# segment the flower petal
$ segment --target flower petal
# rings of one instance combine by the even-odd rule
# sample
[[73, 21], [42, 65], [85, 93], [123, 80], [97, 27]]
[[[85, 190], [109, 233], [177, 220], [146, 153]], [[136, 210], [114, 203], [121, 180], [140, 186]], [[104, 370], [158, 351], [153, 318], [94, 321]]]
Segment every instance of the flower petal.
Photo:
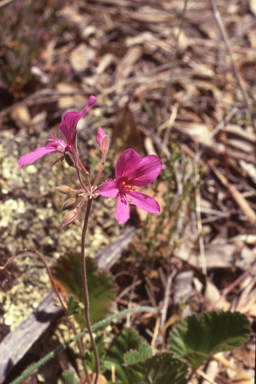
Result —
[[119, 224], [125, 223], [129, 218], [130, 216], [130, 207], [125, 195], [121, 194], [118, 195], [118, 196], [116, 208], [116, 219], [118, 220]]
[[50, 143], [49, 143], [45, 146], [41, 146], [37, 148], [32, 152], [22, 156], [21, 157], [19, 160], [19, 169], [21, 169], [24, 165], [33, 163], [38, 159], [45, 155], [46, 154], [53, 153], [55, 152], [62, 153], [59, 149], [58, 151], [56, 144]]
[[76, 111], [69, 112], [65, 114], [63, 120], [60, 124], [60, 129], [67, 141], [67, 144], [72, 146], [74, 143], [76, 131], [76, 127], [78, 123], [78, 122], [81, 118], [87, 111], [97, 100], [98, 99], [94, 96], [90, 96], [89, 100], [87, 104], [81, 113], [75, 112]]
[[120, 189], [116, 188], [116, 182], [113, 180], [107, 180], [109, 181], [98, 190], [98, 194], [104, 197], [111, 198], [113, 198], [117, 196], [119, 192], [119, 190]]
[[162, 162], [157, 156], [153, 155], [149, 155], [142, 159], [138, 167], [133, 172], [130, 177], [132, 179], [128, 180], [128, 184], [134, 185], [139, 187], [148, 185], [150, 183], [157, 178], [160, 173], [161, 172], [163, 163]]
[[139, 208], [147, 212], [156, 214], [160, 213], [160, 207], [157, 201], [153, 198], [149, 196], [142, 193], [136, 192], [129, 192], [125, 194], [132, 202], [135, 205]]
[[140, 155], [134, 150], [130, 148], [125, 151], [120, 157], [117, 162], [116, 167], [116, 179], [118, 179], [122, 177], [130, 178], [130, 175], [132, 175], [139, 165], [141, 161], [142, 160]]

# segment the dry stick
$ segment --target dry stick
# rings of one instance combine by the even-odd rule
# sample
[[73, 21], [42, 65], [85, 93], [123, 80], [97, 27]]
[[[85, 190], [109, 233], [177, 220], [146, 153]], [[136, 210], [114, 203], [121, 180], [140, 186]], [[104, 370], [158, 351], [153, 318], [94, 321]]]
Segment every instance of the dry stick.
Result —
[[254, 120], [254, 115], [253, 110], [251, 106], [249, 97], [247, 92], [243, 83], [243, 80], [240, 74], [237, 66], [235, 61], [234, 61], [231, 47], [228, 36], [221, 18], [220, 14], [216, 5], [215, 0], [209, 0], [209, 2], [212, 8], [214, 17], [216, 21], [222, 37], [224, 41], [226, 48], [227, 51], [230, 56], [231, 61], [236, 79], [241, 90], [247, 107], [249, 111], [253, 127], [254, 127], [255, 132], [256, 134], [256, 124]]
[[99, 374], [100, 366], [98, 353], [95, 341], [93, 337], [90, 321], [89, 312], [89, 297], [87, 283], [86, 273], [85, 252], [85, 244], [86, 234], [88, 226], [89, 216], [92, 204], [92, 197], [90, 196], [88, 200], [84, 223], [82, 234], [81, 253], [81, 265], [82, 279], [82, 283], [84, 302], [84, 307], [85, 317], [89, 335], [90, 335], [90, 339], [95, 357], [96, 367], [96, 374], [94, 384], [97, 384]]
[[179, 27], [179, 31], [177, 36], [175, 48], [174, 55], [170, 72], [168, 83], [166, 96], [164, 109], [163, 112], [163, 122], [167, 121], [166, 120], [166, 116], [169, 104], [170, 104], [171, 92], [172, 84], [174, 75], [175, 65], [176, 67], [178, 49], [179, 43], [179, 38], [182, 31], [183, 26], [186, 12], [188, 3], [188, 0], [185, 0], [182, 14]]
[[[6, 270], [15, 258], [23, 253], [25, 253], [29, 252], [35, 254], [40, 258], [46, 269], [52, 286], [60, 302], [66, 317], [70, 323], [72, 329], [75, 335], [77, 335], [77, 332], [74, 323], [69, 319], [67, 310], [67, 306], [63, 300], [57, 288], [51, 272], [43, 256], [38, 252], [32, 249], [25, 249], [20, 251], [19, 251], [12, 256], [6, 263], [4, 267], [0, 267], [0, 274]], [[80, 356], [82, 360], [83, 367], [85, 375], [89, 384], [90, 384], [90, 379], [87, 367], [84, 359], [83, 358], [83, 351], [81, 341], [80, 339], [76, 341], [79, 349]]]
[[219, 301], [223, 298], [235, 287], [250, 273], [254, 266], [256, 266], [256, 260], [255, 260], [248, 270], [244, 272], [241, 276], [234, 281], [227, 290], [225, 290], [221, 296], [212, 304], [208, 307], [207, 311], [211, 311], [217, 305]]
[[157, 316], [155, 325], [153, 337], [151, 343], [151, 347], [153, 351], [157, 351], [157, 348], [155, 346], [158, 334], [159, 334], [160, 324], [160, 316]]
[[[197, 224], [199, 239], [199, 244], [201, 260], [203, 275], [207, 276], [206, 260], [205, 255], [204, 241], [203, 234], [203, 229], [201, 217], [201, 206], [200, 185], [200, 177], [198, 167], [198, 163], [195, 163], [195, 169], [196, 183], [198, 187], [197, 191], [196, 192], [196, 208]], [[197, 142], [197, 146], [198, 148], [198, 144]]]
[[172, 282], [173, 278], [176, 273], [176, 272], [175, 268], [168, 276], [168, 277], [166, 285], [164, 297], [163, 306], [161, 310], [161, 315], [160, 328], [161, 330], [164, 326], [166, 319], [168, 306], [169, 302], [171, 287]]
[[217, 384], [217, 383], [202, 371], [203, 370], [197, 369], [196, 371], [199, 375], [210, 383], [213, 384]]

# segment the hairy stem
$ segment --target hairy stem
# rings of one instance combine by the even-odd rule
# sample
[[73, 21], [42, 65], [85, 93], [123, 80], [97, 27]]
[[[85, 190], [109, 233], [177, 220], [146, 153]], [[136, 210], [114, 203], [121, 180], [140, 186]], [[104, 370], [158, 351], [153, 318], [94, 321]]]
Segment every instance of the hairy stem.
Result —
[[96, 367], [96, 374], [94, 383], [97, 384], [97, 382], [99, 374], [100, 366], [98, 353], [97, 349], [96, 344], [93, 337], [92, 330], [90, 322], [89, 313], [89, 299], [87, 283], [86, 272], [85, 252], [85, 248], [86, 232], [87, 232], [89, 216], [92, 204], [92, 198], [89, 198], [88, 200], [84, 223], [82, 234], [81, 253], [81, 263], [82, 281], [82, 285], [84, 301], [84, 309], [86, 322], [91, 343], [95, 357]]

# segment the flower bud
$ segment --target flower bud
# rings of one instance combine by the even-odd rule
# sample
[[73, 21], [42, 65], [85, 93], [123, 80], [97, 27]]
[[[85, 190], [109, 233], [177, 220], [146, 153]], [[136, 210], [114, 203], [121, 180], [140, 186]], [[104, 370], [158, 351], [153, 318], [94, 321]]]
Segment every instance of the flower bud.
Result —
[[71, 187], [70, 187], [66, 185], [64, 185], [56, 187], [53, 189], [61, 193], [67, 195], [65, 194], [69, 194], [74, 191], [73, 190]]
[[65, 201], [61, 209], [62, 211], [66, 210], [71, 209], [76, 205], [77, 199], [78, 198], [72, 197], [74, 198], [69, 198], [69, 199]]
[[71, 153], [67, 151], [64, 153], [64, 157], [68, 165], [73, 167], [75, 166], [75, 162], [71, 154], [69, 154]]
[[107, 135], [101, 127], [99, 127], [98, 130], [96, 137], [96, 142], [98, 146], [99, 150], [101, 153], [106, 155], [107, 151], [108, 153], [109, 143], [108, 137]]
[[69, 212], [65, 215], [61, 222], [61, 226], [60, 224], [61, 229], [62, 229], [71, 223], [76, 219], [78, 212], [79, 207], [77, 206], [76, 208]]

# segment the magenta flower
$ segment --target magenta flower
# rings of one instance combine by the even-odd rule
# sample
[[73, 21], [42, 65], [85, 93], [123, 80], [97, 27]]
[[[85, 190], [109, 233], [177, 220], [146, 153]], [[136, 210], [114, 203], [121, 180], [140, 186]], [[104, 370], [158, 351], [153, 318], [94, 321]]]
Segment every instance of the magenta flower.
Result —
[[19, 160], [19, 169], [21, 169], [24, 165], [33, 163], [40, 158], [46, 154], [53, 153], [61, 153], [61, 157], [56, 160], [52, 165], [53, 165], [60, 160], [62, 161], [66, 152], [73, 154], [73, 151], [76, 151], [75, 145], [77, 132], [76, 128], [79, 121], [82, 117], [87, 111], [97, 100], [95, 96], [90, 96], [88, 103], [82, 112], [80, 113], [74, 111], [66, 113], [63, 120], [60, 124], [60, 129], [63, 135], [65, 136], [67, 143], [61, 139], [57, 139], [56, 135], [53, 132], [50, 139], [48, 139], [49, 143], [45, 146], [38, 147], [34, 151], [23, 156]]
[[108, 180], [108, 182], [99, 189], [98, 194], [108, 198], [113, 198], [117, 196], [116, 217], [119, 223], [124, 223], [130, 218], [130, 209], [128, 199], [139, 208], [145, 211], [156, 214], [160, 213], [160, 206], [156, 200], [142, 193], [136, 192], [137, 187], [141, 187], [145, 186], [157, 178], [161, 171], [162, 167], [162, 162], [156, 155], [149, 155], [142, 159], [138, 153], [132, 149], [127, 149], [120, 157], [117, 162], [115, 180]]

